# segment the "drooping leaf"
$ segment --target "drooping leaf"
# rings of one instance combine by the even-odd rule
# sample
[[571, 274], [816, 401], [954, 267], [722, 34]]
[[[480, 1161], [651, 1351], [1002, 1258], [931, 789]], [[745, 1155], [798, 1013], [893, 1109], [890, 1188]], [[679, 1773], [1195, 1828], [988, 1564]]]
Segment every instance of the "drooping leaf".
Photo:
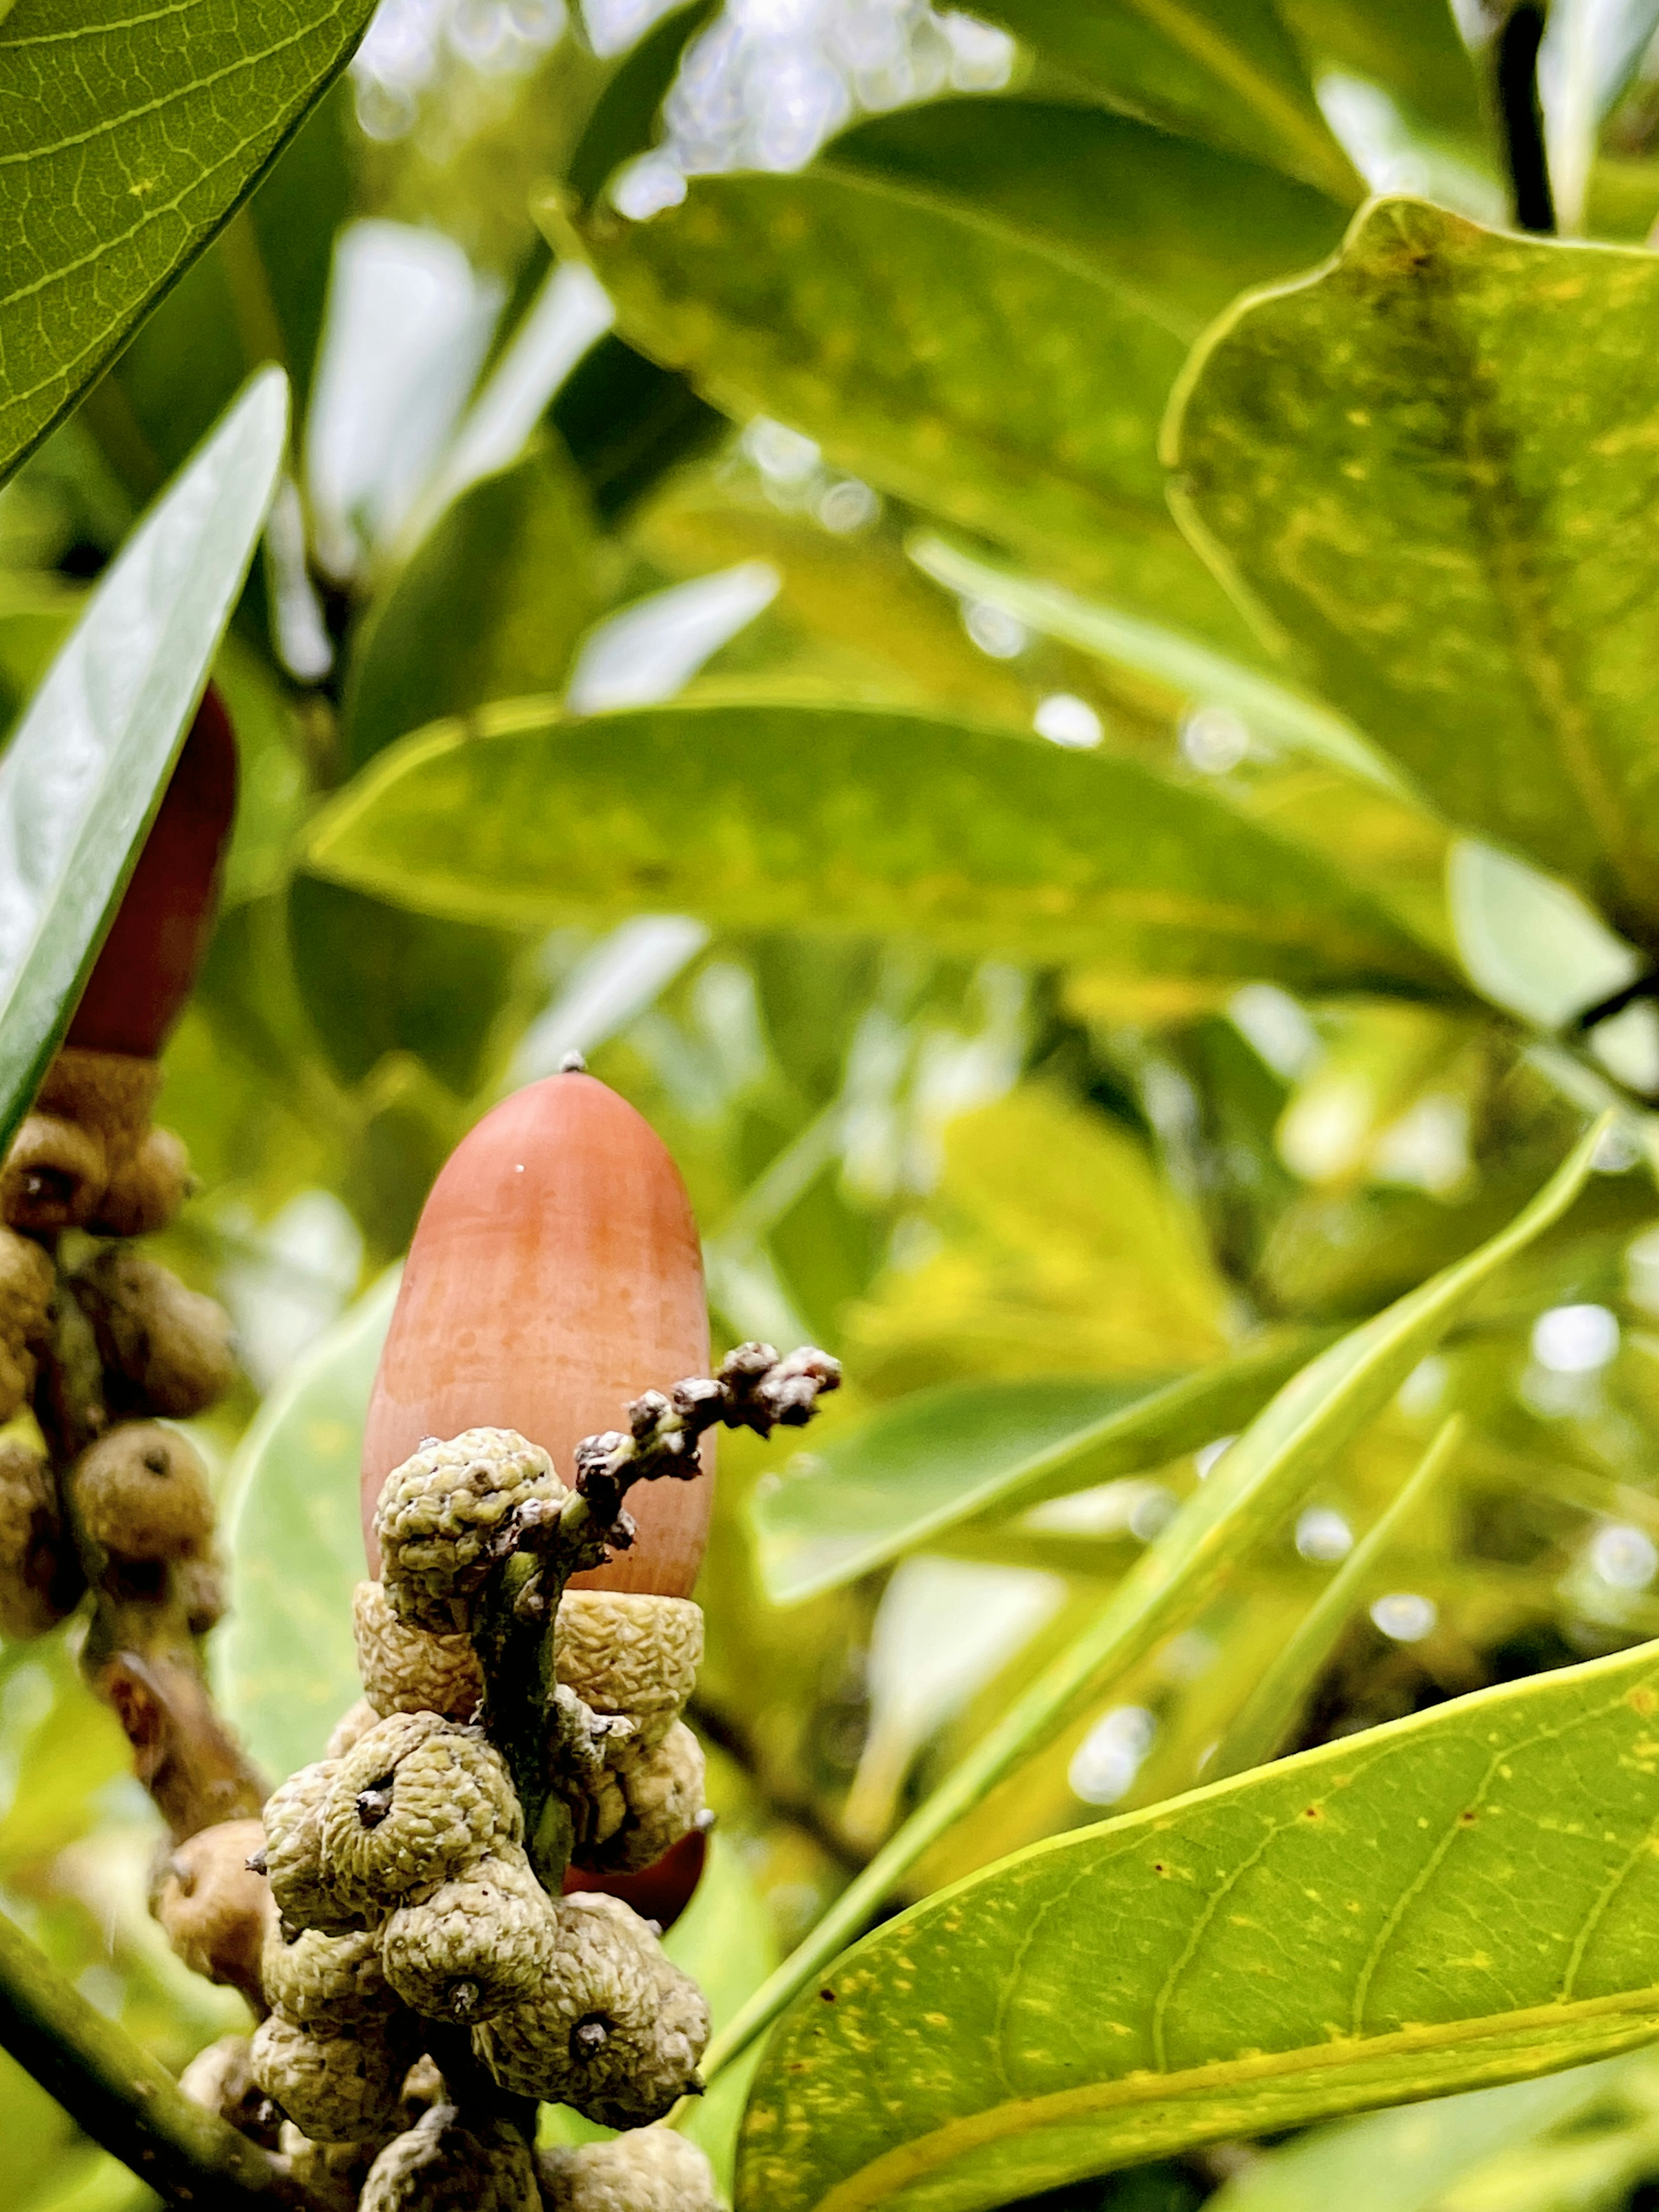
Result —
[[1252, 2136], [1339, 2112], [1512, 2080], [1608, 2055], [1659, 2034], [1659, 1863], [1651, 1846], [1659, 1662], [1646, 1649], [1495, 1689], [1018, 1855], [886, 1923], [802, 1994], [767, 2050], [744, 2122], [737, 2203], [772, 2212], [973, 2212], [1085, 2175], [1224, 2136]]
[[756, 1492], [751, 1507], [762, 1582], [774, 1604], [793, 1604], [854, 1578], [969, 1518], [994, 1510], [1006, 1513], [1176, 1457], [1243, 1426], [1307, 1357], [1308, 1340], [1299, 1337], [1273, 1343], [1188, 1376], [1139, 1380], [1060, 1378], [942, 1385], [909, 1395], [786, 1468], [778, 1485]]
[[828, 157], [837, 170], [853, 169], [951, 199], [1019, 234], [1075, 257], [1173, 327], [1197, 331], [1243, 289], [1322, 261], [1340, 242], [1345, 206], [1272, 167], [1103, 109], [1055, 101], [981, 96], [933, 102], [872, 118], [835, 140]]
[[442, 515], [403, 568], [376, 598], [353, 648], [343, 711], [346, 763], [355, 769], [393, 740], [447, 714], [467, 711], [495, 699], [561, 692], [573, 648], [597, 611], [592, 524], [581, 484], [567, 460], [550, 443], [539, 442], [522, 459], [469, 487]]
[[99, 584], [21, 720], [0, 764], [0, 843], [6, 890], [0, 912], [0, 1145], [9, 1142], [68, 1022], [162, 793], [253, 551], [282, 461], [287, 414], [286, 383], [278, 371], [260, 376], [137, 531]]
[[1176, 131], [1267, 159], [1353, 205], [1364, 188], [1320, 112], [1305, 66], [1272, 0], [1097, 0], [1085, 8], [1071, 0], [997, 0], [984, 10], [1025, 43], [1070, 86]]
[[[1500, 236], [1425, 204], [1382, 201], [1358, 220], [1338, 262], [1313, 278], [1241, 304], [1200, 346], [1173, 410], [1168, 435], [1180, 510], [1213, 562], [1291, 641], [1304, 675], [1409, 769], [1449, 817], [1572, 878], [1617, 919], [1650, 923], [1659, 913], [1659, 796], [1648, 769], [1659, 734], [1659, 681], [1647, 611], [1659, 574], [1650, 515], [1659, 479], [1650, 428], [1659, 394], [1659, 261], [1644, 253]], [[1576, 341], [1561, 345], [1557, 315], [1571, 314]]]
[[1455, 990], [1437, 959], [1310, 858], [1237, 817], [1206, 792], [1174, 786], [1138, 763], [889, 710], [700, 702], [559, 723], [532, 702], [428, 731], [384, 756], [321, 813], [310, 847], [310, 866], [337, 880], [436, 915], [524, 926], [666, 908], [733, 927], [804, 927], [915, 933], [955, 947], [1056, 959], [1111, 957], [1132, 969], [1276, 977], [1304, 985], [1439, 993]]
[[1155, 460], [1156, 425], [1186, 353], [1190, 319], [1164, 320], [1128, 286], [1108, 280], [1077, 253], [951, 198], [832, 163], [798, 176], [697, 178], [684, 205], [635, 223], [598, 206], [573, 238], [556, 207], [541, 211], [551, 234], [585, 252], [616, 303], [621, 334], [739, 422], [763, 413], [817, 440], [830, 459], [869, 482], [1142, 611], [1212, 637], [1249, 659], [1260, 647], [1170, 523]]
[[374, 1286], [270, 1394], [240, 1447], [228, 1480], [222, 1539], [237, 1601], [214, 1641], [213, 1655], [220, 1699], [256, 1760], [273, 1776], [283, 1776], [319, 1757], [331, 1726], [361, 1694], [351, 1628], [351, 1591], [365, 1573], [357, 1498], [362, 1424], [398, 1284], [395, 1269]]
[[91, 21], [79, 0], [19, 0], [0, 24], [0, 77], [8, 91], [0, 122], [0, 164], [7, 178], [0, 213], [5, 276], [0, 309], [0, 478], [75, 404], [149, 306], [181, 274], [245, 196], [347, 60], [373, 11], [373, 0], [270, 0], [259, 8], [158, 9], [145, 0], [106, 0]]

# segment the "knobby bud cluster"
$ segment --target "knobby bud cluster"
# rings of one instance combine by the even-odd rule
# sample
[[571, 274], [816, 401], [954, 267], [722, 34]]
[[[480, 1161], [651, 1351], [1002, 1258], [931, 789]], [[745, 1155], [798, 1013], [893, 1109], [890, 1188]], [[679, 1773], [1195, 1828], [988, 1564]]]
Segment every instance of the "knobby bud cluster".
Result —
[[[353, 1621], [363, 1697], [337, 1725], [323, 1759], [288, 1778], [266, 1802], [262, 1826], [228, 1825], [222, 1852], [249, 1843], [244, 1877], [259, 1886], [258, 1977], [267, 2014], [250, 2044], [205, 2054], [192, 2092], [279, 2154], [319, 2203], [380, 2212], [453, 2205], [534, 2212], [711, 2212], [719, 2200], [703, 2154], [659, 2122], [701, 2084], [696, 2070], [710, 2028], [702, 1993], [665, 1953], [656, 1926], [601, 1890], [562, 1891], [567, 1863], [603, 1874], [641, 1870], [707, 1821], [701, 1747], [682, 1718], [702, 1654], [701, 1609], [679, 1598], [565, 1587], [631, 1535], [623, 1501], [635, 1481], [697, 1472], [696, 1438], [716, 1423], [759, 1429], [805, 1420], [840, 1375], [825, 1355], [743, 1346], [718, 1372], [635, 1401], [628, 1430], [580, 1444], [569, 1488], [539, 1446], [503, 1427], [427, 1440], [386, 1480], [377, 1512], [383, 1579], [357, 1587]], [[623, 2134], [580, 2149], [534, 2152], [534, 2107], [555, 2102]]]

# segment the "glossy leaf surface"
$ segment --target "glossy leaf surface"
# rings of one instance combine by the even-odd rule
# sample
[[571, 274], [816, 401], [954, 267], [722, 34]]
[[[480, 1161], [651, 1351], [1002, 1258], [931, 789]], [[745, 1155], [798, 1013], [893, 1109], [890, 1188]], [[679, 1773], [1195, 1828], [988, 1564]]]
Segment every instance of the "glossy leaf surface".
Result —
[[1156, 459], [1156, 426], [1188, 349], [1190, 319], [1167, 320], [1079, 252], [950, 197], [832, 162], [799, 176], [698, 178], [684, 205], [637, 224], [597, 208], [584, 224], [580, 244], [616, 303], [622, 335], [739, 422], [763, 413], [817, 440], [830, 459], [876, 485], [1163, 619], [1184, 623], [1249, 656], [1260, 651], [1245, 625], [1170, 524]]
[[1185, 2145], [1290, 2126], [1322, 2114], [1498, 2081], [1609, 2054], [1659, 2033], [1659, 1864], [1651, 1845], [1659, 1664], [1650, 1648], [1497, 1689], [1024, 1853], [929, 1900], [871, 1936], [796, 2003], [766, 2053], [744, 2127], [738, 2205], [846, 2212], [879, 2203], [903, 2212], [967, 2212]]
[[0, 909], [0, 1142], [9, 1142], [71, 1013], [161, 796], [253, 551], [281, 465], [288, 412], [284, 379], [272, 372], [260, 377], [132, 537], [91, 597], [21, 720], [0, 765], [0, 850], [6, 894]]
[[1321, 115], [1305, 64], [1272, 0], [1101, 0], [1085, 8], [1070, 0], [999, 0], [984, 12], [1005, 25], [1073, 87], [1182, 133], [1257, 155], [1352, 203], [1361, 196], [1361, 184]]
[[78, 399], [152, 301], [178, 277], [232, 212], [348, 58], [373, 11], [372, 0], [265, 0], [262, 5], [157, 9], [144, 0], [107, 0], [89, 15], [79, 0], [19, 0], [0, 23], [0, 76], [8, 91], [0, 118], [0, 228], [5, 276], [0, 301], [0, 477], [4, 476]]
[[1186, 1377], [1121, 1381], [1073, 1377], [950, 1385], [913, 1394], [789, 1466], [778, 1483], [757, 1493], [752, 1509], [762, 1579], [774, 1603], [793, 1603], [844, 1583], [981, 1512], [1008, 1512], [1176, 1457], [1242, 1427], [1308, 1355], [1306, 1340], [1277, 1343]]
[[[1411, 771], [1448, 816], [1573, 878], [1617, 918], [1651, 926], [1659, 915], [1659, 799], [1649, 769], [1659, 737], [1659, 681], [1649, 613], [1659, 573], [1650, 517], [1659, 479], [1650, 428], [1659, 398], [1659, 265], [1650, 254], [1501, 236], [1421, 203], [1381, 202], [1358, 220], [1337, 264], [1308, 281], [1241, 304], [1196, 354], [1168, 431], [1181, 510], [1221, 570], [1289, 641], [1309, 678]], [[1564, 352], [1554, 317], [1570, 307], [1579, 338]]]
[[271, 1392], [239, 1449], [228, 1478], [224, 1544], [238, 1601], [214, 1643], [217, 1688], [225, 1708], [258, 1763], [270, 1774], [283, 1777], [319, 1757], [331, 1726], [361, 1694], [351, 1628], [351, 1593], [365, 1572], [358, 1512], [358, 1472], [363, 1425], [378, 1361], [399, 1284], [395, 1270], [375, 1285]]
[[676, 705], [561, 724], [529, 702], [423, 733], [386, 755], [322, 813], [309, 852], [316, 871], [386, 898], [459, 918], [528, 925], [663, 908], [728, 927], [894, 930], [968, 950], [998, 950], [1048, 959], [1111, 957], [1133, 969], [1278, 977], [1319, 986], [1455, 991], [1436, 959], [1320, 862], [1232, 813], [1206, 793], [1167, 782], [1138, 763], [891, 711], [752, 703]]

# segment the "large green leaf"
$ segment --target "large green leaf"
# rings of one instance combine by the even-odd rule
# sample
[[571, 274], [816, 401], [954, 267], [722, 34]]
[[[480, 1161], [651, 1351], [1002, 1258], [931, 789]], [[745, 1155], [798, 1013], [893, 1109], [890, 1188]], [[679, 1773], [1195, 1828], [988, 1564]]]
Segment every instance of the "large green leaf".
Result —
[[359, 1471], [363, 1421], [398, 1285], [393, 1270], [372, 1288], [270, 1394], [240, 1447], [228, 1477], [223, 1542], [237, 1602], [213, 1643], [216, 1683], [224, 1708], [261, 1766], [281, 1777], [319, 1757], [331, 1725], [361, 1695], [351, 1627], [351, 1591], [365, 1573], [359, 1512]]
[[776, 1484], [757, 1491], [751, 1508], [763, 1583], [773, 1603], [791, 1604], [850, 1580], [981, 1512], [1012, 1512], [1136, 1469], [1157, 1466], [1243, 1426], [1309, 1355], [1308, 1340], [1298, 1337], [1272, 1343], [1192, 1376], [1150, 1379], [1044, 1378], [944, 1386], [915, 1393], [790, 1465]]
[[764, 413], [817, 439], [830, 459], [866, 480], [1150, 614], [1195, 629], [1250, 658], [1260, 647], [1170, 522], [1155, 456], [1156, 423], [1186, 354], [1191, 316], [1162, 318], [1134, 289], [1102, 276], [1097, 262], [959, 200], [833, 163], [799, 176], [697, 178], [684, 205], [635, 224], [599, 206], [572, 241], [556, 208], [543, 210], [556, 240], [580, 244], [615, 301], [623, 336], [739, 421]]
[[1607, 1115], [1587, 1133], [1547, 1183], [1500, 1232], [1322, 1352], [1276, 1394], [1087, 1624], [858, 1875], [787, 1961], [710, 2047], [704, 2063], [711, 2078], [750, 2042], [876, 1913], [933, 1843], [981, 1805], [997, 1784], [1050, 1742], [1089, 1698], [1097, 1698], [1164, 1639], [1188, 1627], [1343, 1450], [1375, 1419], [1402, 1382], [1498, 1273], [1565, 1215], [1582, 1190], [1613, 1116]]
[[177, 278], [242, 199], [347, 59], [373, 10], [373, 0], [266, 0], [259, 7], [158, 8], [147, 0], [101, 0], [91, 20], [81, 0], [19, 0], [0, 24], [0, 79], [7, 88], [0, 125], [5, 279], [0, 296], [0, 477], [3, 477], [73, 405], [150, 303]]
[[1304, 64], [1271, 0], [995, 0], [982, 11], [1015, 33], [1073, 87], [1176, 131], [1269, 160], [1353, 204], [1364, 192], [1361, 182], [1322, 117]]
[[836, 170], [857, 169], [925, 192], [954, 198], [1013, 232], [1075, 256], [1163, 323], [1197, 336], [1200, 326], [1244, 289], [1323, 259], [1340, 241], [1345, 210], [1328, 196], [1261, 163], [1097, 107], [1026, 99], [977, 97], [931, 103], [872, 118], [836, 140], [829, 155]]
[[744, 2123], [737, 2203], [775, 2212], [968, 2212], [1188, 2144], [1282, 2129], [1315, 2117], [1549, 2072], [1659, 2036], [1659, 1856], [1654, 1849], [1659, 1664], [1651, 1647], [1486, 1692], [1025, 1852], [944, 1892], [872, 1935], [797, 2002], [767, 2051]]
[[466, 711], [495, 699], [562, 691], [573, 647], [597, 611], [592, 520], [580, 480], [556, 445], [539, 441], [522, 460], [468, 487], [440, 519], [398, 574], [376, 598], [353, 647], [344, 708], [346, 762], [355, 769], [392, 741], [446, 714]]
[[286, 382], [277, 371], [259, 378], [137, 531], [99, 584], [21, 720], [0, 764], [0, 853], [5, 890], [0, 910], [0, 1147], [10, 1140], [67, 1024], [151, 822], [251, 559], [282, 463], [287, 422]]
[[949, 946], [1059, 960], [1086, 956], [1160, 973], [1273, 976], [1310, 988], [1376, 988], [1432, 994], [1456, 988], [1435, 958], [1315, 859], [1234, 814], [1207, 791], [1169, 783], [1139, 763], [892, 710], [697, 702], [558, 723], [534, 701], [426, 732], [384, 755], [321, 813], [308, 852], [314, 870], [388, 900], [463, 919], [527, 926], [665, 909], [732, 927], [819, 927], [927, 936]]
[[1423, 204], [1382, 202], [1358, 220], [1338, 262], [1313, 278], [1241, 304], [1199, 349], [1173, 410], [1168, 436], [1181, 513], [1218, 568], [1291, 640], [1304, 674], [1409, 769], [1448, 815], [1575, 878], [1628, 927], [1659, 921], [1659, 789], [1650, 770], [1659, 740], [1659, 674], [1650, 609], [1659, 584], [1659, 544], [1650, 526], [1659, 477], [1652, 425], [1659, 404], [1659, 260], [1646, 253], [1502, 236]]

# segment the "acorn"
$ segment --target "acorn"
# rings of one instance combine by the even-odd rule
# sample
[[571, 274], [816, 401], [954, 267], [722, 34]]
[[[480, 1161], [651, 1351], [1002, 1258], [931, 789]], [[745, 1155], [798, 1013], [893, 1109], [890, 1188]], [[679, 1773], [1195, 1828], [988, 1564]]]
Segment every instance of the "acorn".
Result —
[[[416, 1231], [371, 1401], [362, 1459], [362, 1516], [372, 1573], [380, 1566], [374, 1521], [386, 1478], [428, 1441], [476, 1428], [512, 1428], [544, 1449], [568, 1483], [578, 1441], [611, 1427], [640, 1394], [708, 1370], [708, 1335], [699, 1242], [687, 1194], [672, 1158], [648, 1124], [619, 1097], [585, 1073], [570, 1071], [524, 1088], [495, 1108], [463, 1139], [437, 1178]], [[711, 1504], [712, 1449], [705, 1440], [699, 1480], [641, 1484], [629, 1496], [637, 1540], [604, 1567], [574, 1578], [574, 1584], [685, 1598], [702, 1559]]]
[[275, 1917], [267, 1883], [249, 1869], [248, 1859], [260, 1850], [264, 1840], [263, 1823], [257, 1818], [228, 1821], [204, 1829], [176, 1845], [158, 1868], [149, 1905], [175, 1954], [192, 1971], [213, 1983], [235, 1987], [258, 2008], [261, 2002], [261, 1956], [266, 1932]]
[[203, 1558], [210, 1548], [214, 1528], [214, 1510], [204, 1464], [192, 1445], [178, 1432], [149, 1422], [125, 1422], [112, 1428], [80, 1455], [70, 1474], [70, 1498], [87, 1536], [105, 1553], [124, 1560], [181, 1561]]

